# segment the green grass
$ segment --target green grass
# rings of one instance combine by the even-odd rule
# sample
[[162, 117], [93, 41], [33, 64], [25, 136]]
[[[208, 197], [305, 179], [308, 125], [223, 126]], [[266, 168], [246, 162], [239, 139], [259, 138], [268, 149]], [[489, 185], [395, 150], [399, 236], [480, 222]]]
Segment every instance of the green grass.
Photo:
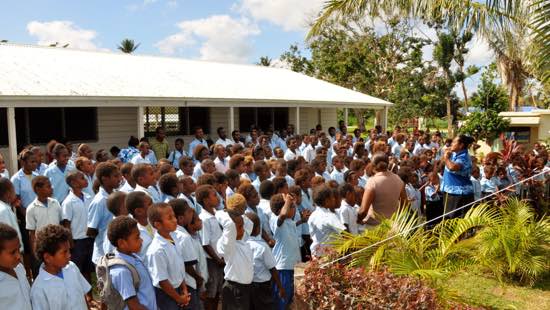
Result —
[[472, 271], [468, 272], [461, 272], [449, 277], [444, 286], [449, 290], [449, 294], [456, 296], [457, 300], [467, 304], [495, 309], [550, 309], [550, 274], [548, 274], [532, 288], [505, 283], [501, 283], [491, 276], [477, 272]]

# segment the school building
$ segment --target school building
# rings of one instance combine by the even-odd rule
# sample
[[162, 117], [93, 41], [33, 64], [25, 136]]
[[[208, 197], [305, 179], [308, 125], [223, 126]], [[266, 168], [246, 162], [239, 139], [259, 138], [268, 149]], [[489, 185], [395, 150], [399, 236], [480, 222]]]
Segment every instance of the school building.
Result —
[[95, 150], [108, 149], [114, 145], [125, 148], [130, 135], [139, 137], [153, 134], [157, 126], [165, 126], [171, 144], [175, 136], [184, 137], [187, 144], [191, 139], [193, 126], [202, 126], [215, 142], [217, 138], [216, 129], [223, 125], [229, 134], [236, 128], [246, 133], [252, 124], [264, 129], [271, 125], [277, 129], [292, 123], [300, 134], [321, 123], [324, 130], [337, 124], [337, 109], [364, 108], [381, 110], [381, 125], [386, 128], [389, 102], [285, 69], [250, 65], [232, 64], [107, 52], [86, 51], [63, 48], [0, 43], [0, 152], [4, 155], [11, 173], [17, 170], [16, 156], [19, 150], [27, 144], [43, 145], [53, 138], [65, 137], [75, 143], [86, 142]]

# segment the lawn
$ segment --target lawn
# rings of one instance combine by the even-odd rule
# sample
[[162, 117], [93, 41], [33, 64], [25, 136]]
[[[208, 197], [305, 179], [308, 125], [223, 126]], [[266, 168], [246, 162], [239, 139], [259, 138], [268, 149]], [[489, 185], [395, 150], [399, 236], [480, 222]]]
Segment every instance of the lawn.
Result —
[[469, 271], [471, 272], [461, 272], [448, 278], [445, 285], [449, 290], [449, 294], [454, 295], [459, 301], [467, 304], [495, 309], [550, 309], [550, 274], [548, 274], [532, 288], [500, 283], [492, 276], [483, 274], [480, 272]]

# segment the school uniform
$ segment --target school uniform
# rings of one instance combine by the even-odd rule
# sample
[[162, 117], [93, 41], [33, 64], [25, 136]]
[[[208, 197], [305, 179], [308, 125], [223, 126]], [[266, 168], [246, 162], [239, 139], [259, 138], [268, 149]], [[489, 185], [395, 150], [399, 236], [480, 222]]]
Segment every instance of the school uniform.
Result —
[[194, 156], [194, 151], [196, 147], [200, 144], [204, 145], [207, 149], [208, 148], [208, 144], [206, 140], [204, 139], [199, 140], [196, 138], [194, 138], [189, 145], [188, 154], [192, 157], [195, 162], [197, 162], [196, 158]]
[[191, 175], [185, 175], [183, 171], [181, 169], [176, 172], [176, 176], [179, 178], [186, 176], [191, 178], [195, 184], [197, 181], [198, 180]]
[[167, 280], [178, 293], [181, 294], [180, 286], [184, 281], [185, 276], [184, 261], [177, 251], [175, 243], [175, 234], [171, 234], [173, 241], [166, 239], [156, 232], [146, 254], [146, 262], [155, 290], [158, 309], [180, 309], [176, 302], [165, 293], [160, 287], [160, 282]]
[[262, 211], [261, 214], [259, 212], [257, 213], [260, 218], [260, 223], [261, 221], [262, 228], [267, 234], [270, 238], [274, 235], [271, 229], [270, 222], [272, 212], [270, 206], [270, 200], [261, 198], [259, 203], [257, 207], [256, 206], [257, 209]]
[[221, 158], [217, 157], [213, 160], [217, 171], [223, 173], [225, 173], [229, 168], [229, 157], [224, 158], [220, 159]]
[[14, 270], [16, 274], [17, 278], [0, 270], [0, 309], [32, 310], [30, 295], [30, 285], [26, 275], [25, 268], [20, 262]]
[[347, 228], [343, 225], [337, 215], [337, 214], [326, 208], [321, 207], [317, 207], [314, 212], [310, 216], [308, 222], [311, 231], [310, 231], [312, 240], [311, 251], [312, 255], [318, 257], [323, 254], [323, 249], [327, 247], [326, 242], [328, 241], [332, 234], [338, 234]]
[[330, 179], [334, 180], [335, 181], [340, 185], [344, 183], [345, 183], [344, 176], [345, 172], [348, 170], [345, 166], [343, 169], [339, 171], [336, 169], [333, 170], [330, 175]]
[[0, 172], [0, 178], [5, 178], [9, 179], [10, 178], [10, 174], [8, 170], [6, 169], [4, 169], [4, 170]]
[[89, 196], [92, 197], [95, 195], [93, 188], [95, 177], [94, 175], [89, 176], [91, 175], [84, 174], [85, 177], [88, 182], [88, 186], [85, 188], [81, 190]]
[[44, 175], [49, 178], [53, 189], [53, 196], [57, 201], [62, 202], [68, 194], [70, 189], [69, 185], [66, 182], [66, 177], [68, 173], [72, 170], [68, 164], [63, 168], [58, 167], [60, 166], [54, 165], [47, 168]]
[[83, 272], [93, 272], [94, 270], [91, 259], [93, 252], [93, 239], [86, 236], [87, 224], [88, 209], [92, 199], [89, 195], [82, 193], [82, 197], [78, 197], [71, 191], [62, 204], [62, 220], [66, 220], [70, 221], [70, 227], [74, 244], [71, 250], [71, 259], [78, 267]]
[[348, 226], [350, 234], [358, 234], [357, 213], [357, 211], [354, 206], [353, 206], [349, 204], [343, 199], [341, 203], [340, 207], [337, 211], [337, 214], [341, 223]]
[[45, 172], [48, 167], [48, 165], [44, 163], [40, 163], [37, 167], [35, 171], [33, 172], [35, 172], [39, 175], [44, 175]]
[[419, 190], [409, 183], [408, 182], [405, 186], [406, 195], [410, 202], [410, 210], [416, 212], [420, 217], [421, 213], [421, 194]]
[[154, 237], [156, 230], [149, 224], [145, 226], [140, 224], [141, 223], [137, 223], [138, 229], [140, 233], [140, 236], [142, 240], [142, 246], [139, 253], [140, 258], [144, 261], [145, 261], [147, 250], [151, 243]]
[[358, 186], [362, 188], [365, 188], [366, 185], [369, 177], [365, 174], [363, 174], [363, 175], [359, 177], [358, 182]]
[[21, 207], [25, 208], [37, 197], [33, 189], [32, 184], [32, 179], [39, 175], [37, 172], [33, 171], [30, 175], [26, 175], [22, 169], [21, 169], [11, 177], [11, 181], [14, 187], [16, 195], [20, 197], [21, 201]]
[[[195, 250], [192, 237], [185, 228], [178, 225], [177, 230], [174, 232], [177, 236], [175, 244], [179, 254], [182, 258], [184, 262], [185, 267], [190, 266], [198, 270], [197, 266], [198, 262], [198, 254]], [[198, 309], [200, 304], [199, 291], [196, 280], [189, 274], [185, 271], [185, 281], [191, 298], [190, 302], [187, 306], [187, 308], [192, 309]]]
[[182, 194], [177, 197], [183, 199], [187, 202], [187, 203], [189, 207], [193, 208], [196, 212], [199, 216], [202, 210], [202, 207], [196, 200], [193, 193], [191, 196], [184, 195], [186, 194]]
[[49, 224], [59, 225], [62, 219], [62, 209], [57, 200], [53, 198], [47, 198], [47, 203], [45, 204], [38, 200], [38, 197], [27, 207], [26, 214], [26, 229], [35, 231]]
[[260, 178], [258, 177], [251, 183], [254, 188], [255, 188], [258, 193], [258, 195], [260, 191], [259, 191], [261, 183]]
[[489, 179], [484, 176], [483, 176], [480, 182], [482, 195], [484, 197], [494, 193], [498, 191], [499, 182], [498, 177], [494, 176]]
[[316, 172], [315, 171], [315, 176], [319, 176], [323, 177], [325, 181], [327, 181], [331, 180], [331, 175], [326, 171], [325, 171], [321, 174], [320, 174]]
[[144, 187], [138, 184], [136, 184], [134, 191], [138, 191], [146, 193], [152, 200], [153, 203], [158, 203], [163, 202], [160, 192], [155, 185], [152, 185], [147, 188]]
[[[429, 221], [442, 215], [443, 215], [443, 211], [442, 196], [440, 192], [436, 191], [436, 187], [430, 183], [424, 187], [426, 202], [426, 220]], [[428, 227], [432, 227], [439, 223], [442, 219], [441, 218], [431, 222], [427, 224]]]
[[227, 199], [234, 195], [235, 193], [235, 192], [229, 185], [226, 189], [226, 197]]
[[471, 175], [470, 179], [472, 183], [474, 195], [474, 200], [478, 200], [481, 198], [482, 194], [481, 189], [481, 185], [480, 181], [472, 176]]
[[[131, 271], [125, 266], [119, 265], [115, 265], [109, 268], [109, 274], [110, 274], [113, 287], [118, 291], [122, 298], [125, 301], [134, 296], [138, 298], [139, 303], [147, 309], [157, 309], [155, 291], [153, 286], [151, 277], [147, 268], [141, 258], [135, 254], [128, 255], [115, 250], [114, 252], [115, 256], [125, 261], [134, 267], [139, 275], [140, 280], [137, 292], [133, 282]], [[128, 310], [128, 307], [123, 308]]]
[[260, 234], [256, 236], [251, 236], [247, 241], [253, 253], [253, 263], [254, 271], [251, 288], [251, 308], [256, 309], [275, 309], [275, 302], [273, 298], [271, 280], [272, 276], [270, 270], [276, 266], [275, 259], [271, 250], [267, 244], [262, 238]]
[[182, 150], [181, 151], [176, 149], [177, 150], [174, 150], [169, 154], [168, 159], [172, 165], [176, 170], [179, 170], [179, 161], [181, 157], [185, 157], [188, 156], [186, 152]]
[[141, 153], [137, 153], [139, 154], [134, 155], [134, 157], [130, 159], [130, 163], [135, 164], [133, 165], [142, 164], [152, 164], [152, 163], [148, 155], [147, 154], [144, 158]]
[[197, 161], [197, 162], [194, 167], [193, 171], [193, 175], [192, 175], [194, 180], [198, 180], [200, 176], [202, 176], [204, 173], [201, 166], [201, 163]]
[[19, 239], [20, 239], [20, 251], [23, 252], [23, 241], [16, 215], [11, 206], [5, 203], [4, 201], [0, 200], [0, 222], [6, 224], [10, 226], [17, 231]]
[[[210, 245], [216, 252], [217, 243], [223, 233], [219, 223], [215, 215], [203, 209], [199, 215], [199, 218], [203, 221], [202, 236], [202, 246]], [[209, 277], [206, 283], [207, 295], [210, 299], [216, 297], [221, 291], [223, 283], [223, 267], [221, 267], [206, 253]]]
[[284, 160], [287, 161], [296, 159], [300, 156], [301, 156], [300, 150], [296, 149], [295, 149], [293, 153], [293, 151], [289, 149], [287, 149], [284, 154]]
[[292, 303], [294, 292], [294, 266], [301, 260], [299, 236], [297, 231], [296, 222], [292, 219], [285, 219], [280, 227], [277, 224], [278, 220], [278, 216], [271, 212], [270, 222], [270, 226], [273, 233], [273, 237], [276, 242], [273, 251], [276, 263], [276, 268], [279, 274], [280, 279], [287, 295], [286, 299], [279, 298], [276, 287], [274, 290], [274, 296], [279, 309], [283, 309]]
[[249, 245], [244, 240], [236, 240], [237, 233], [235, 224], [230, 220], [225, 223], [222, 237], [217, 241], [217, 252], [223, 257], [225, 262], [224, 273], [224, 277], [225, 281], [222, 290], [222, 309], [249, 309], [250, 305], [250, 289], [254, 274], [253, 259], [253, 253]]
[[125, 180], [123, 185], [119, 188], [119, 191], [126, 193], [129, 193], [134, 191], [134, 189], [130, 184], [130, 183]]
[[302, 152], [303, 155], [305, 160], [309, 163], [314, 159], [316, 158], [316, 152], [314, 147], [310, 144], [308, 144], [304, 149]]
[[33, 283], [31, 290], [31, 301], [33, 309], [68, 310], [86, 310], [88, 309], [84, 295], [91, 290], [91, 286], [82, 275], [77, 267], [73, 262], [69, 262], [61, 271], [60, 275], [54, 275], [49, 273], [41, 266], [38, 276]]
[[88, 208], [88, 218], [87, 227], [95, 229], [99, 232], [98, 233], [94, 240], [94, 246], [93, 251], [92, 260], [96, 265], [99, 260], [104, 254], [103, 245], [109, 223], [113, 220], [113, 215], [107, 208], [106, 202], [109, 194], [103, 187], [100, 187], [98, 193], [94, 197]]

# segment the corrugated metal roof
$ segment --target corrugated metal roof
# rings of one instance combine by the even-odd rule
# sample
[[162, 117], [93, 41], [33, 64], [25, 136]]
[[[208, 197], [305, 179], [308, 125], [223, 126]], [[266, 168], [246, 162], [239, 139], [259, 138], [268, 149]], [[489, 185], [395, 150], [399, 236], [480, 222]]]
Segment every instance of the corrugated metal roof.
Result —
[[111, 99], [118, 98], [131, 98], [205, 100], [238, 102], [239, 100], [262, 103], [268, 102], [315, 103], [321, 106], [381, 106], [392, 105], [389, 102], [285, 69], [248, 65], [231, 64], [151, 56], [129, 55], [120, 53], [87, 51], [60, 48], [10, 44], [0, 44], [0, 104], [19, 95], [23, 99], [27, 98], [40, 99], [40, 97], [73, 98], [84, 99], [88, 97]]

